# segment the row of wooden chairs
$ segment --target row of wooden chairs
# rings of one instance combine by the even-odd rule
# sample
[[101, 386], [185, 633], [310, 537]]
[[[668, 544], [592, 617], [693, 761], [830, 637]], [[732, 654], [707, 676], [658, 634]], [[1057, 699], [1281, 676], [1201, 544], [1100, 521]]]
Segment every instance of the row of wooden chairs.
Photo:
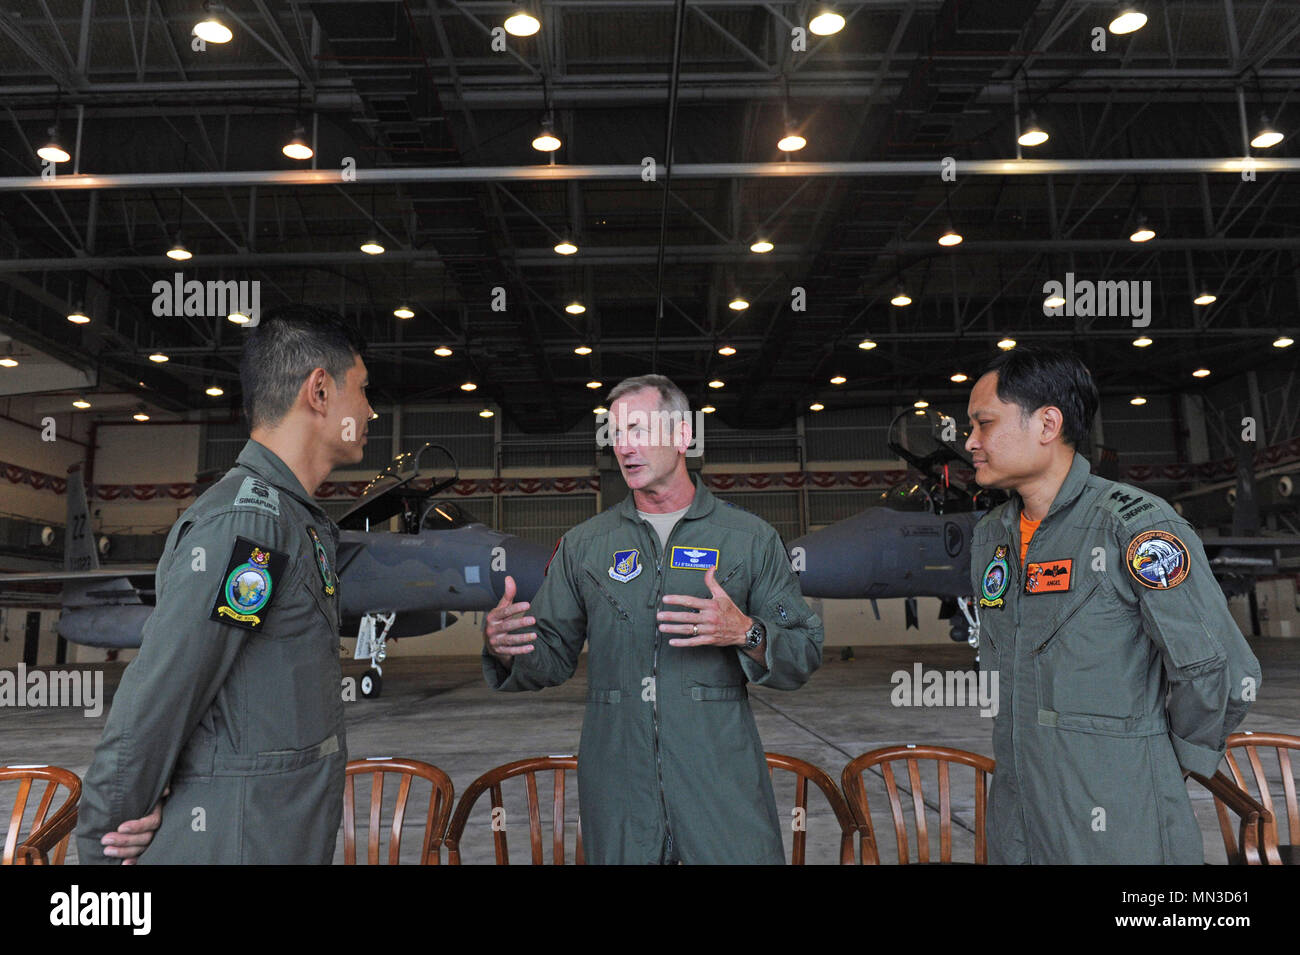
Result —
[[[784, 754], [766, 753], [770, 773], [780, 770], [795, 776], [793, 817], [805, 823], [792, 825], [791, 863], [802, 865], [806, 859], [810, 784], [822, 793], [839, 827], [839, 863], [880, 864], [880, 854], [864, 782], [868, 772], [877, 772], [883, 780], [900, 864], [931, 862], [932, 850], [927, 809], [938, 812], [938, 863], [954, 862], [954, 820], [950, 769], [964, 765], [973, 771], [974, 816], [971, 824], [957, 826], [972, 833], [972, 862], [987, 863], [985, 820], [989, 776], [995, 771], [994, 761], [986, 756], [948, 747], [911, 745], [885, 747], [858, 756], [843, 767], [840, 786], [824, 769]], [[494, 824], [504, 809], [503, 782], [523, 776], [527, 803], [531, 862], [543, 865], [545, 856], [538, 774], [551, 772], [551, 862], [563, 865], [566, 857], [566, 778], [577, 769], [577, 757], [568, 755], [525, 758], [494, 768], [473, 781], [456, 804], [452, 780], [438, 767], [417, 760], [385, 757], [349, 761], [346, 770], [343, 829], [345, 864], [357, 863], [356, 778], [369, 777], [366, 862], [397, 864], [414, 779], [425, 779], [431, 786], [418, 862], [438, 865], [445, 849], [449, 864], [461, 864], [461, 845], [475, 804], [488, 793], [496, 864], [510, 863], [506, 826]], [[1237, 733], [1228, 737], [1226, 760], [1231, 777], [1220, 771], [1210, 778], [1189, 774], [1213, 795], [1227, 859], [1234, 864], [1296, 864], [1300, 809], [1289, 752], [1300, 749], [1300, 737], [1269, 733]], [[81, 781], [73, 772], [53, 766], [0, 766], [0, 782], [17, 779], [19, 786], [4, 845], [3, 864], [62, 864], [76, 820]], [[1290, 845], [1279, 845], [1272, 789], [1259, 753], [1268, 748], [1276, 753]], [[387, 853], [382, 853], [385, 779], [396, 775], [397, 792], [388, 835]], [[926, 799], [921, 763], [934, 764], [938, 780], [938, 807]], [[1244, 754], [1260, 798], [1252, 796], [1236, 755]], [[45, 782], [28, 825], [23, 825], [34, 785]], [[909, 828], [898, 773], [906, 774], [912, 824]], [[574, 862], [584, 863], [580, 817], [576, 826]], [[61, 805], [53, 807], [61, 787], [65, 791]]]

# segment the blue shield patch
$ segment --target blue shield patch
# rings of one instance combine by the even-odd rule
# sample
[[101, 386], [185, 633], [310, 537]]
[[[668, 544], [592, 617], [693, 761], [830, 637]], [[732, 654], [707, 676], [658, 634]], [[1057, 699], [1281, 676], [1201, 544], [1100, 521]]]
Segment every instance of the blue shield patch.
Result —
[[642, 572], [642, 566], [639, 561], [639, 554], [636, 549], [615, 552], [613, 558], [614, 563], [608, 570], [609, 576], [614, 580], [625, 583], [637, 577]]
[[674, 546], [672, 549], [670, 567], [676, 569], [689, 569], [705, 571], [712, 567], [716, 569], [719, 559], [719, 550], [712, 548]]

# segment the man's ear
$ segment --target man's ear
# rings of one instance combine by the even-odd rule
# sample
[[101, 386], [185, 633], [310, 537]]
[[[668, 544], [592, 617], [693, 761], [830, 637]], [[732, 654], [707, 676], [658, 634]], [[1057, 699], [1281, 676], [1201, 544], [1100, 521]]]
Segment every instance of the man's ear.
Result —
[[309, 374], [304, 384], [306, 404], [312, 411], [324, 413], [326, 409], [329, 393], [327, 383], [328, 373], [322, 368], [317, 367]]
[[1062, 434], [1063, 428], [1063, 414], [1058, 407], [1050, 405], [1041, 409], [1042, 423], [1040, 439], [1043, 444], [1048, 444]]

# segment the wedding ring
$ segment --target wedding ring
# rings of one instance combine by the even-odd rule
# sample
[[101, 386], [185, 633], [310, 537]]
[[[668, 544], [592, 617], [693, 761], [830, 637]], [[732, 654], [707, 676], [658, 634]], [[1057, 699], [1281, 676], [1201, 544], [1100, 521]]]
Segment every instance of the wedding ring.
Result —
[[693, 625], [692, 636], [694, 637], [699, 635], [699, 629], [698, 625]]

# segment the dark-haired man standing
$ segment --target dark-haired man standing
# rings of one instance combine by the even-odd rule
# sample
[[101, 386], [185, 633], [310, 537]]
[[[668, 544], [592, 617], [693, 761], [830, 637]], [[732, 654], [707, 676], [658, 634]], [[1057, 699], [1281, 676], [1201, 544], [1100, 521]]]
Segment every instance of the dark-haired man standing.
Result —
[[1261, 682], [1258, 663], [1231, 617], [1194, 531], [1165, 501], [1143, 490], [1096, 477], [1077, 449], [1086, 445], [1099, 401], [1090, 373], [1076, 357], [1059, 351], [1021, 347], [998, 357], [975, 384], [968, 406], [972, 432], [967, 442], [979, 485], [1010, 490], [1012, 498], [979, 521], [972, 539], [972, 581], [980, 609], [982, 666], [999, 672], [1000, 699], [994, 726], [995, 772], [987, 824], [991, 863], [1202, 863], [1202, 837], [1190, 806], [1183, 770], [1213, 776], [1230, 732], [1240, 723]]
[[144, 814], [171, 784], [160, 827], [140, 863], [330, 863], [341, 817], [346, 750], [341, 698], [336, 564], [337, 528], [313, 500], [312, 493], [333, 469], [361, 461], [370, 411], [361, 337], [335, 316], [297, 305], [271, 313], [248, 336], [240, 366], [244, 410], [252, 434], [232, 469], [189, 508], [171, 529], [157, 571], [156, 608], [144, 627], [141, 649], [124, 674], [82, 792], [77, 843], [81, 863], [104, 862], [135, 853], [113, 845], [116, 826]]

